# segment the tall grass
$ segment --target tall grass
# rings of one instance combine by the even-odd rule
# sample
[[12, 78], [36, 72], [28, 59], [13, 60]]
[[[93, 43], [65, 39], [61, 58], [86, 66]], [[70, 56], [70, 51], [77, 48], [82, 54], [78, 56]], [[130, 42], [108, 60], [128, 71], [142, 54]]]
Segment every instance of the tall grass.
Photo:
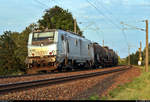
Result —
[[[101, 97], [93, 96], [92, 96], [88, 99], [105, 100], [150, 100], [150, 72], [145, 72], [145, 68], [144, 66], [139, 68], [143, 69], [142, 70], [142, 74], [139, 77], [135, 78], [132, 82], [124, 84], [125, 85], [118, 85], [117, 88], [116, 88], [109, 92], [108, 96]], [[149, 68], [150, 70], [150, 67]]]
[[142, 72], [141, 76], [138, 77], [134, 79], [135, 80], [130, 83], [125, 84], [121, 86], [120, 85], [115, 89], [114, 89], [111, 91], [110, 91], [108, 96], [100, 98], [101, 99], [108, 100], [106, 99], [111, 100], [149, 100], [150, 98], [150, 72], [144, 72], [145, 68], [144, 70], [144, 67], [142, 67], [141, 66]]

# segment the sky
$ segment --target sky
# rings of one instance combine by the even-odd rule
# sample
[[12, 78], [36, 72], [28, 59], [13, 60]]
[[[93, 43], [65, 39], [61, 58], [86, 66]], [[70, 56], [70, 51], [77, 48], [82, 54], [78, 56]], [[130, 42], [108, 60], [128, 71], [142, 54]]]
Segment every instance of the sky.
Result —
[[[44, 14], [45, 10], [54, 7], [56, 4], [64, 9], [68, 9], [72, 14], [75, 19], [76, 19], [79, 26], [83, 32], [83, 35], [88, 39], [94, 42], [98, 42], [101, 46], [103, 43], [103, 39], [104, 41], [104, 45], [107, 46], [117, 52], [118, 54], [121, 58], [125, 58], [128, 54], [128, 45], [130, 48], [130, 53], [135, 53], [138, 49], [140, 46], [140, 40], [142, 43], [142, 50], [144, 49], [145, 45], [146, 34], [145, 32], [135, 28], [145, 29], [146, 26], [145, 21], [146, 19], [150, 20], [150, 0], [0, 0], [0, 34], [3, 34], [3, 32], [9, 30], [13, 31], [20, 32], [25, 29], [28, 25], [32, 23], [36, 23]], [[127, 24], [130, 26], [124, 25], [123, 25], [119, 22], [124, 22], [122, 23]]]

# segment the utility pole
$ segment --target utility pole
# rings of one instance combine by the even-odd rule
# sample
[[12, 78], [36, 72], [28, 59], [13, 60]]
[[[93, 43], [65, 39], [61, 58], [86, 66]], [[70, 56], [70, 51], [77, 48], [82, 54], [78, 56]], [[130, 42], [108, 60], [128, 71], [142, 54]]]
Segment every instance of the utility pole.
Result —
[[103, 48], [104, 46], [104, 39], [103, 41]]
[[130, 65], [130, 46], [128, 44], [128, 65]]
[[144, 21], [146, 22], [146, 57], [145, 62], [146, 60], [145, 65], [145, 71], [148, 72], [148, 20]]
[[141, 42], [140, 40], [140, 44], [139, 53], [139, 59], [138, 64], [140, 67], [142, 60], [141, 52], [142, 46]]
[[142, 46], [142, 42], [140, 40], [140, 56], [141, 58], [141, 54]]
[[74, 33], [77, 33], [77, 28], [76, 30], [77, 26], [76, 19], [74, 19]]
[[142, 44], [140, 40], [140, 44], [139, 53], [139, 60], [142, 61], [141, 51], [142, 47]]
[[[146, 26], [146, 50], [145, 54], [146, 52], [145, 63], [145, 71], [148, 72], [148, 63], [149, 65], [148, 56], [148, 46], [149, 48], [148, 39], [148, 20], [145, 20]], [[137, 29], [143, 31], [145, 31], [145, 29], [138, 28], [127, 24], [124, 24], [122, 21], [121, 24], [129, 26], [132, 28]]]

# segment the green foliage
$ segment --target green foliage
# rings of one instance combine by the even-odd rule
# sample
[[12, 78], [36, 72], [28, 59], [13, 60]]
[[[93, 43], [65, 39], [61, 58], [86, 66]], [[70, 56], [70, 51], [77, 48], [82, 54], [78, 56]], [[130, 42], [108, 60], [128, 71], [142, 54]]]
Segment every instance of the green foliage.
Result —
[[127, 83], [123, 85], [120, 85], [116, 88], [109, 92], [109, 95], [101, 98], [102, 99], [119, 100], [144, 100], [142, 99], [147, 100], [149, 100], [150, 98], [149, 94], [150, 90], [150, 85], [149, 87], [150, 81], [150, 72], [143, 72], [142, 75], [137, 78], [134, 79], [131, 83]]
[[99, 99], [102, 100], [107, 100], [107, 96], [103, 96]]
[[[144, 60], [145, 56], [146, 49], [144, 48], [143, 52], [142, 53], [142, 57], [144, 65], [145, 63], [145, 58]], [[149, 58], [150, 59], [150, 47], [150, 43], [149, 42], [149, 46], [148, 53], [149, 51], [148, 60]], [[150, 65], [150, 60], [149, 63]]]
[[118, 55], [118, 65], [127, 65], [127, 62], [125, 58], [121, 59]]
[[[42, 29], [48, 28], [49, 29], [62, 29], [66, 31], [68, 30], [73, 31], [74, 31], [74, 21], [71, 13], [69, 12], [67, 11], [69, 10], [64, 10], [61, 8], [57, 6], [56, 6], [52, 8], [48, 10], [47, 9], [45, 15], [38, 21], [39, 25], [39, 28]], [[82, 36], [82, 32], [81, 32], [79, 27], [78, 26], [77, 24], [77, 32], [80, 33], [78, 34]]]
[[9, 31], [7, 31], [1, 36], [0, 37], [0, 47], [1, 45], [0, 50], [0, 73], [3, 74], [8, 74], [21, 70], [23, 66], [21, 66], [21, 62], [19, 58], [18, 60], [18, 45], [16, 41], [20, 38], [17, 37], [19, 37], [19, 33], [15, 32], [13, 33]]
[[[134, 65], [138, 65], [139, 55], [139, 51], [138, 51], [134, 54], [133, 52], [130, 56], [130, 64]], [[128, 57], [127, 58], [128, 60]]]
[[[136, 53], [132, 53], [130, 56], [130, 63], [133, 65], [138, 65], [139, 55], [139, 51], [136, 51]], [[142, 65], [146, 64], [145, 63], [145, 47], [144, 50], [141, 52], [142, 56], [141, 55], [142, 59]], [[149, 45], [149, 51], [148, 49], [149, 53], [149, 57], [148, 57], [150, 60], [150, 43]], [[127, 62], [128, 58], [127, 56], [126, 60]], [[150, 61], [149, 59], [149, 63], [150, 65]]]
[[25, 63], [24, 63], [27, 56], [27, 48], [28, 36], [29, 34], [32, 30], [35, 25], [34, 24], [30, 24], [32, 25], [28, 25], [30, 26], [28, 27], [21, 33], [8, 31], [4, 32], [4, 34], [0, 36], [0, 75], [16, 74], [19, 73], [25, 72], [25, 67], [26, 69]]
[[[61, 8], [57, 6], [56, 6], [52, 8], [48, 10], [47, 10], [42, 19], [37, 22], [37, 24], [31, 24], [24, 30], [21, 33], [8, 31], [4, 32], [4, 34], [0, 36], [0, 75], [6, 75], [15, 74], [15, 75], [19, 73], [24, 73], [26, 68], [25, 64], [25, 60], [27, 56], [27, 47], [28, 37], [30, 33], [31, 33], [34, 28], [39, 26], [40, 30], [41, 28], [42, 30], [47, 28], [52, 29], [60, 29], [73, 31], [73, 19], [72, 15], [68, 10], [64, 10]], [[82, 34], [77, 24], [77, 30], [79, 33], [79, 35], [83, 35]]]
[[91, 100], [99, 100], [99, 96], [97, 95], [92, 95], [92, 96], [88, 98]]

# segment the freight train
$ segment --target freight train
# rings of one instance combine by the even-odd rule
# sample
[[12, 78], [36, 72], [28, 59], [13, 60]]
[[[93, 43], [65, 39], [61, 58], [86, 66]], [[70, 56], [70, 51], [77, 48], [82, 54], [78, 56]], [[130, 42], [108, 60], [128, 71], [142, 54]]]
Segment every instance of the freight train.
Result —
[[118, 57], [116, 53], [111, 49], [110, 50], [107, 46], [105, 47], [100, 46], [98, 43], [94, 43], [87, 39], [72, 32], [62, 30], [58, 29], [50, 29], [48, 30], [43, 31], [39, 30], [36, 30], [29, 34], [28, 45], [28, 55], [26, 59], [27, 69], [27, 73], [31, 74], [32, 73], [37, 73], [41, 71], [45, 71], [48, 72], [56, 70], [60, 71], [65, 70], [63, 69], [68, 70], [74, 68], [97, 68], [100, 66], [105, 67], [110, 66], [114, 66], [118, 64]]

